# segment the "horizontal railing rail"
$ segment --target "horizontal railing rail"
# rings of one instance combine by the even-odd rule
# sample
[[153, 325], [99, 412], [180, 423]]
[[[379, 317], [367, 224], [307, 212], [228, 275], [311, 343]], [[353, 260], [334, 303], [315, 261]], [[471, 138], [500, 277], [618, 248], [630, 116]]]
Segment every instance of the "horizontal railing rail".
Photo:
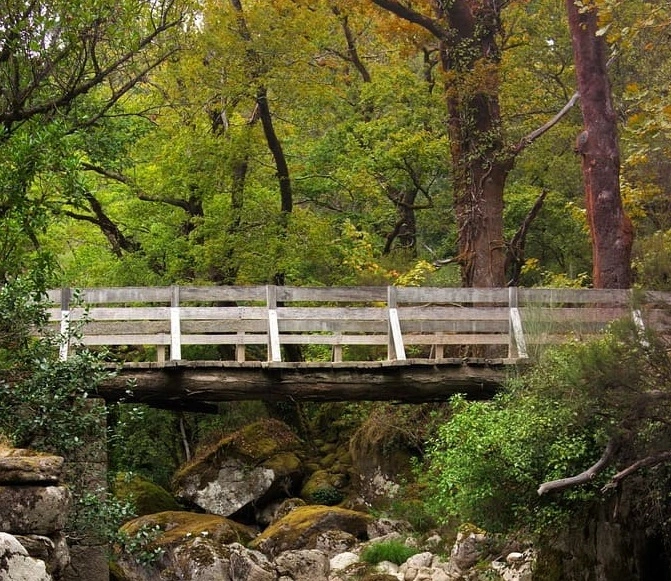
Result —
[[[319, 356], [324, 357], [324, 348], [330, 351], [330, 361], [357, 358], [384, 358], [402, 361], [410, 358], [429, 357], [437, 360], [466, 354], [473, 350], [517, 361], [529, 359], [532, 345], [561, 342], [573, 337], [586, 337], [600, 332], [613, 320], [630, 317], [641, 327], [651, 325], [665, 334], [670, 327], [671, 293], [641, 293], [635, 297], [627, 290], [549, 289], [496, 288], [491, 289], [404, 287], [335, 287], [313, 288], [276, 286], [172, 287], [91, 288], [75, 291], [64, 289], [49, 291], [48, 297], [54, 307], [49, 310], [50, 319], [63, 338], [60, 354], [64, 359], [73, 343], [91, 346], [150, 346], [156, 348], [158, 362], [182, 360], [183, 346], [232, 346], [237, 362], [247, 361], [250, 346], [263, 346], [268, 362], [282, 361], [282, 348], [291, 345], [322, 346]], [[76, 324], [76, 335], [69, 333]]]

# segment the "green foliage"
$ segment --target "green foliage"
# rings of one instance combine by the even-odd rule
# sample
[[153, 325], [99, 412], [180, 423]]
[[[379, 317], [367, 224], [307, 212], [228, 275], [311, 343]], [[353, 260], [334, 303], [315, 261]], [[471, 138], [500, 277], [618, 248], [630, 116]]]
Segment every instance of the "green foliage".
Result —
[[333, 486], [323, 486], [318, 488], [317, 488], [310, 493], [310, 501], [316, 504], [331, 506], [336, 505], [343, 501], [344, 497], [343, 493]]
[[33, 335], [37, 329], [44, 332], [45, 314], [41, 293], [34, 283], [23, 279], [17, 279], [4, 285], [0, 290], [0, 370], [0, 431], [17, 446], [31, 446], [60, 453], [68, 453], [82, 446], [89, 435], [99, 433], [105, 417], [104, 406], [94, 404], [87, 398], [109, 374], [103, 367], [101, 357], [86, 350], [75, 351], [65, 362], [58, 359], [58, 346], [59, 336], [38, 338]]
[[163, 533], [159, 524], [154, 525], [146, 524], [136, 530], [133, 534], [129, 534], [124, 531], [120, 531], [116, 538], [116, 542], [119, 546], [122, 552], [133, 557], [138, 564], [145, 566], [152, 565], [164, 554], [165, 548], [158, 546], [154, 543]]
[[172, 476], [184, 457], [184, 453], [178, 445], [181, 440], [177, 414], [171, 411], [155, 409], [139, 404], [119, 404], [110, 410], [110, 434], [108, 444], [110, 469], [114, 472], [131, 472], [136, 473], [165, 488], [169, 487]]
[[426, 477], [428, 506], [440, 520], [446, 521], [452, 517], [476, 523], [492, 531], [506, 531], [522, 528], [538, 531], [557, 526], [600, 496], [599, 490], [611, 473], [603, 473], [584, 485], [547, 498], [538, 496], [536, 490], [541, 483], [578, 474], [597, 461], [609, 440], [620, 442], [620, 456], [625, 462], [632, 457], [643, 457], [669, 440], [669, 428], [653, 418], [665, 416], [667, 404], [650, 397], [650, 393], [668, 391], [667, 378], [671, 376], [671, 365], [665, 349], [648, 336], [643, 342], [632, 324], [617, 325], [600, 339], [587, 343], [573, 343], [548, 351], [532, 371], [509, 384], [507, 391], [490, 402], [468, 402], [459, 397], [452, 401], [453, 415], [430, 442]]
[[89, 540], [94, 539], [100, 542], [112, 543], [119, 539], [119, 528], [122, 524], [136, 516], [134, 504], [126, 500], [121, 500], [107, 494], [105, 489], [82, 491], [75, 499], [75, 506], [68, 525], [70, 537], [83, 537]]
[[400, 565], [404, 563], [409, 558], [418, 553], [417, 549], [408, 546], [398, 540], [392, 540], [388, 541], [384, 541], [367, 545], [361, 554], [361, 560], [370, 564], [377, 564], [383, 561], [388, 561]]

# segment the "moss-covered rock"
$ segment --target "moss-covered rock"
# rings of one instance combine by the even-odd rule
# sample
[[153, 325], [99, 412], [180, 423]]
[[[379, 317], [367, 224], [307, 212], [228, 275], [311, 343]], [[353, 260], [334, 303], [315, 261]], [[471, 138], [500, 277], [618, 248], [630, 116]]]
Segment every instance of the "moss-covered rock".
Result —
[[335, 507], [314, 505], [297, 508], [270, 526], [250, 543], [251, 548], [258, 549], [267, 554], [273, 556], [287, 550], [312, 549], [317, 548], [317, 541], [320, 534], [330, 530], [344, 531], [359, 539], [367, 539], [367, 525], [374, 520], [369, 514]]
[[164, 489], [139, 475], [127, 473], [118, 473], [112, 484], [112, 492], [119, 500], [131, 502], [135, 508], [136, 515], [140, 516], [167, 511], [178, 511], [182, 508], [172, 496]]
[[[143, 516], [127, 523], [121, 528], [121, 532], [128, 540], [125, 547], [117, 547], [114, 571], [116, 579], [139, 581], [173, 581], [177, 579], [188, 579], [194, 581], [235, 578], [244, 581], [250, 580], [274, 581], [276, 577], [269, 563], [262, 554], [247, 550], [241, 543], [246, 543], [256, 534], [253, 530], [221, 516], [191, 513], [179, 511], [169, 511], [161, 513]], [[238, 562], [244, 561], [243, 569], [251, 575], [230, 576], [233, 555]]]
[[325, 470], [319, 470], [312, 473], [311, 475], [302, 487], [300, 497], [311, 503], [331, 506], [337, 504], [343, 500], [344, 496], [341, 490], [334, 485], [334, 481], [340, 481]]
[[177, 497], [197, 505], [206, 511], [224, 516], [230, 516], [253, 507], [259, 508], [276, 499], [291, 496], [303, 476], [301, 440], [284, 424], [276, 420], [264, 420], [250, 425], [222, 439], [215, 445], [203, 451], [196, 459], [185, 466], [178, 472], [174, 480], [174, 490]]
[[132, 537], [142, 530], [152, 530], [158, 531], [151, 543], [155, 547], [165, 548], [180, 542], [186, 538], [201, 536], [207, 537], [215, 540], [221, 544], [240, 543], [245, 544], [256, 536], [256, 530], [218, 515], [194, 513], [185, 511], [166, 511], [136, 518], [123, 525], [120, 530], [125, 535]]

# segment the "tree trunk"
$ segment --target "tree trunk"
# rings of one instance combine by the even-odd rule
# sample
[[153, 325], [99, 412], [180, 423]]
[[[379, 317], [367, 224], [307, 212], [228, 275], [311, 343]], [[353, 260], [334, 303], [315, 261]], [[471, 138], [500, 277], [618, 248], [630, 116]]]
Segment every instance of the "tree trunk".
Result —
[[485, 3], [469, 0], [456, 0], [443, 9], [444, 2], [436, 2], [437, 11], [447, 22], [452, 32], [441, 41], [441, 62], [446, 75], [445, 92], [447, 96], [455, 207], [458, 230], [458, 246], [463, 285], [470, 287], [505, 287], [505, 247], [503, 235], [503, 194], [506, 178], [512, 166], [512, 157], [504, 154], [504, 146], [500, 130], [499, 83], [498, 73], [500, 53], [496, 38], [501, 26], [497, 2]]
[[619, 184], [620, 163], [616, 119], [606, 67], [606, 45], [603, 36], [597, 35], [597, 9], [578, 6], [574, 0], [566, 0], [569, 25], [572, 38], [576, 74], [584, 125], [584, 131], [577, 137], [576, 152], [581, 154], [586, 207], [593, 249], [593, 285], [597, 288], [629, 288], [631, 284], [631, 269], [630, 262], [633, 237], [633, 228], [623, 209]]
[[503, 193], [506, 179], [514, 161], [514, 154], [505, 148], [501, 134], [500, 112], [498, 94], [499, 86], [498, 71], [501, 53], [496, 39], [501, 29], [500, 14], [502, 3], [496, 0], [485, 2], [473, 0], [432, 1], [435, 17], [430, 18], [395, 0], [372, 0], [375, 4], [407, 20], [425, 28], [440, 41], [441, 62], [445, 77], [444, 89], [448, 112], [448, 131], [450, 139], [455, 211], [458, 229], [458, 256], [462, 269], [462, 284], [469, 287], [505, 287], [505, 247], [503, 235]]

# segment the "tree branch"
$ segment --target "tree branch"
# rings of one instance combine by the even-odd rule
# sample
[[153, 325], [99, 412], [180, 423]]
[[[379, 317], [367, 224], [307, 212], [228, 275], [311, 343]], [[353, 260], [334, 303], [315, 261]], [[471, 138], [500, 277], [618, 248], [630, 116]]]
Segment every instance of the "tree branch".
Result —
[[510, 283], [511, 286], [516, 286], [519, 280], [524, 257], [524, 252], [527, 233], [533, 221], [541, 211], [548, 190], [543, 190], [536, 200], [510, 242], [506, 257], [506, 270], [510, 264], [514, 265]]
[[553, 118], [521, 139], [512, 149], [513, 155], [517, 155], [555, 125], [566, 115], [579, 99], [579, 93], [575, 92], [568, 102], [564, 106]]
[[420, 26], [429, 32], [435, 37], [439, 39], [445, 39], [449, 31], [438, 25], [435, 20], [420, 13], [394, 0], [372, 0], [373, 3], [386, 10], [405, 20]]
[[614, 475], [611, 479], [601, 490], [605, 492], [612, 488], [617, 487], [621, 482], [623, 480], [640, 469], [654, 466], [667, 461], [671, 460], [671, 451], [665, 451], [658, 454], [649, 456], [636, 462]]
[[551, 492], [561, 491], [571, 487], [587, 483], [591, 481], [609, 465], [618, 446], [613, 438], [608, 443], [600, 459], [594, 464], [586, 470], [575, 476], [542, 483], [539, 487], [537, 493], [541, 495]]

